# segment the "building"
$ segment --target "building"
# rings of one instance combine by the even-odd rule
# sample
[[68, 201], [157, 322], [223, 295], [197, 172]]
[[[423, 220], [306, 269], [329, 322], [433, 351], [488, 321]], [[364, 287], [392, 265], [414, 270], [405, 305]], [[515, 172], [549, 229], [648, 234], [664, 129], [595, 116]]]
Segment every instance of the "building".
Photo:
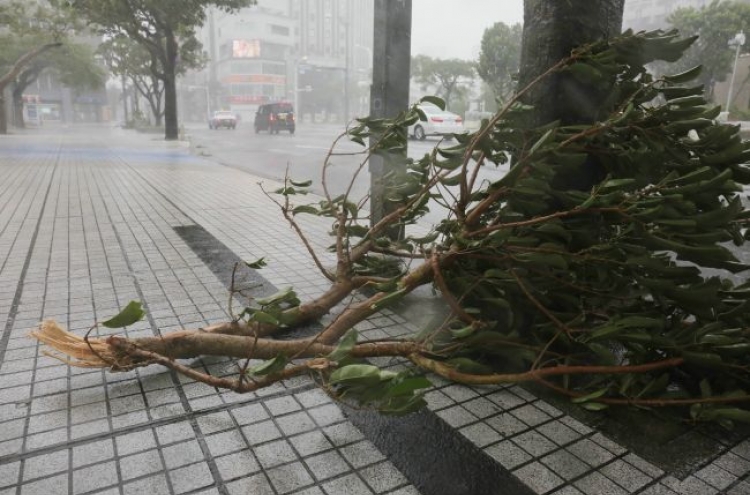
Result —
[[296, 21], [289, 16], [288, 1], [261, 1], [257, 5], [232, 14], [209, 8], [206, 23], [199, 33], [199, 38], [207, 51], [210, 61], [201, 81], [189, 76], [183, 82], [184, 87], [206, 94], [210, 111], [223, 109], [235, 112], [244, 120], [251, 119], [260, 104], [288, 99], [290, 90], [289, 71], [289, 54], [295, 43]]
[[182, 79], [182, 98], [188, 108], [226, 109], [235, 112], [244, 120], [252, 119], [256, 108], [263, 103], [284, 100], [294, 102], [299, 116], [311, 120], [340, 120], [345, 115], [364, 115], [369, 109], [369, 88], [371, 77], [374, 3], [370, 0], [259, 0], [257, 5], [231, 14], [209, 8], [208, 19], [199, 34], [210, 60], [206, 71], [199, 75], [191, 74]]

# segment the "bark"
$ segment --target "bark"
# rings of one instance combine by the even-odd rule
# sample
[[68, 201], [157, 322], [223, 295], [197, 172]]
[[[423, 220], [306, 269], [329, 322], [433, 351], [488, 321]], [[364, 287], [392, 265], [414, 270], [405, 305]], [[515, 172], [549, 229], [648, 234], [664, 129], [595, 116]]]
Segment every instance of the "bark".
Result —
[[23, 88], [16, 85], [12, 92], [12, 100], [14, 116], [13, 121], [14, 126], [18, 128], [25, 128], [25, 122], [23, 112]]
[[177, 111], [176, 76], [176, 70], [178, 51], [178, 47], [174, 32], [169, 29], [166, 33], [166, 58], [164, 84], [164, 112], [165, 134], [165, 140], [177, 140], [179, 133]]
[[[621, 33], [624, 0], [524, 0], [524, 20], [519, 87], [522, 88], [560, 60], [570, 55], [574, 48], [602, 39], [608, 39]], [[586, 123], [595, 121], [600, 109], [602, 98], [599, 92], [592, 91], [565, 74], [557, 74], [543, 80], [524, 96], [522, 102], [535, 106], [533, 125], [542, 125], [559, 119], [564, 124]]]

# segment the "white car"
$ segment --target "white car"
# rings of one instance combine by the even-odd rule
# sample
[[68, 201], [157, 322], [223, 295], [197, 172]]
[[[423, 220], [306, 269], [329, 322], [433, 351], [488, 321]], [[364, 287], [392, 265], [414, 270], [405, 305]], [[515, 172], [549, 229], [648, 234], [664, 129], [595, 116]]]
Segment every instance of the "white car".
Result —
[[447, 136], [465, 132], [463, 118], [456, 114], [448, 111], [444, 111], [436, 106], [428, 104], [421, 104], [417, 107], [423, 111], [427, 120], [421, 120], [408, 128], [408, 134], [415, 139], [423, 140], [428, 136]]

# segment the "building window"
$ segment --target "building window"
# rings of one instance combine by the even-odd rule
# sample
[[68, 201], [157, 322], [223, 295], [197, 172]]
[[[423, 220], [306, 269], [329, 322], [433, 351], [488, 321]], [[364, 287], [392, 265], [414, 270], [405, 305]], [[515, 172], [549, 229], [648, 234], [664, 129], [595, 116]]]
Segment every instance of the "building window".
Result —
[[277, 35], [285, 36], [289, 36], [290, 32], [289, 28], [285, 26], [276, 25], [272, 25], [270, 26], [271, 30], [271, 33]]

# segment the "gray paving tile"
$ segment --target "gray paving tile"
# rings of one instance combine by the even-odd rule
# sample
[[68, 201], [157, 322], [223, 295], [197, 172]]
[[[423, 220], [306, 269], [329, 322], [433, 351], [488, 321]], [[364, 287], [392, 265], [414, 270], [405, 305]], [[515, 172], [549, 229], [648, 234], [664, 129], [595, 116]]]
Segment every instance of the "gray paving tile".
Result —
[[548, 455], [542, 458], [541, 462], [559, 476], [568, 481], [582, 475], [592, 468], [570, 453], [564, 450], [559, 450]]
[[627, 491], [617, 485], [608, 478], [597, 472], [592, 472], [574, 483], [575, 486], [587, 495], [598, 495], [602, 494], [613, 495], [627, 495]]
[[196, 420], [203, 434], [208, 435], [214, 433], [235, 428], [235, 424], [229, 412], [225, 411], [221, 411], [216, 413], [210, 414], [203, 416], [199, 416]]
[[565, 448], [566, 449], [588, 464], [595, 467], [599, 466], [611, 460], [615, 455], [588, 439], [584, 439]]
[[115, 438], [118, 454], [122, 456], [141, 451], [151, 449], [156, 447], [156, 443], [153, 431], [149, 429], [121, 435], [120, 435]]
[[205, 462], [201, 462], [169, 471], [169, 476], [176, 494], [181, 494], [209, 486], [214, 484], [214, 480], [209, 468]]
[[[26, 480], [43, 477], [51, 474], [69, 470], [69, 454], [67, 450], [63, 450], [29, 458], [24, 462], [23, 479]], [[14, 464], [18, 467], [18, 462]]]
[[184, 421], [182, 422], [170, 424], [158, 427], [155, 429], [158, 440], [161, 445], [165, 445], [176, 442], [191, 439], [195, 437], [193, 429], [189, 423]]
[[522, 422], [514, 416], [508, 413], [503, 413], [487, 418], [484, 422], [490, 426], [503, 436], [505, 437], [514, 435], [520, 433], [529, 429], [528, 425]]
[[273, 489], [264, 474], [260, 473], [249, 477], [242, 478], [236, 481], [227, 484], [227, 488], [230, 495], [247, 495], [251, 494], [256, 495], [276, 495]]
[[260, 470], [260, 466], [250, 450], [245, 450], [217, 458], [216, 457], [215, 462], [222, 477], [225, 481], [248, 475], [256, 472]]
[[327, 495], [338, 495], [342, 494], [353, 495], [372, 495], [373, 493], [362, 480], [353, 474], [351, 474], [325, 483], [324, 482], [323, 487]]
[[516, 436], [511, 440], [516, 444], [535, 457], [540, 457], [548, 453], [557, 448], [555, 444], [542, 435], [534, 431], [527, 431]]
[[307, 410], [308, 413], [319, 426], [325, 426], [339, 422], [346, 419], [338, 406], [334, 404], [328, 404], [317, 407], [314, 407]]
[[449, 408], [438, 411], [436, 414], [449, 425], [455, 428], [459, 428], [460, 427], [476, 421], [478, 418], [462, 407], [460, 406], [454, 406]]
[[324, 480], [351, 470], [341, 455], [334, 451], [330, 451], [324, 453], [305, 458], [304, 461], [317, 480]]
[[98, 464], [74, 470], [72, 474], [73, 480], [73, 489], [74, 493], [81, 494], [117, 484], [118, 480], [117, 470], [115, 462], [106, 462], [108, 463]]
[[326, 438], [322, 432], [317, 430], [289, 438], [290, 442], [301, 456], [305, 457], [314, 454], [333, 448], [333, 444]]
[[727, 471], [716, 465], [712, 464], [707, 466], [695, 473], [697, 477], [706, 482], [712, 486], [721, 490], [724, 490], [737, 481], [737, 476]]
[[262, 466], [267, 469], [282, 464], [290, 462], [297, 459], [297, 456], [287, 441], [283, 440], [279, 440], [261, 445], [253, 449], [254, 454]]
[[164, 459], [167, 468], [171, 469], [204, 460], [204, 455], [197, 440], [190, 440], [192, 441], [183, 442], [162, 448], [162, 452]]
[[620, 459], [616, 459], [611, 463], [600, 468], [599, 472], [603, 474], [624, 488], [631, 492], [635, 492], [653, 481], [653, 479], [630, 464]]
[[461, 428], [459, 431], [467, 440], [480, 447], [484, 447], [501, 440], [502, 436], [497, 432], [484, 423], [478, 423]]
[[242, 431], [250, 445], [255, 445], [279, 438], [283, 435], [272, 421], [268, 420], [258, 423], [251, 424], [242, 428]]
[[[538, 494], [546, 493], [558, 487], [564, 483], [564, 480], [558, 476], [552, 471], [543, 465], [537, 462], [533, 462], [514, 471], [513, 474]], [[601, 493], [610, 493], [608, 492], [598, 492]]]
[[20, 491], [21, 495], [48, 495], [56, 493], [60, 486], [68, 487], [68, 473], [35, 481], [21, 485]]
[[303, 411], [276, 418], [276, 422], [283, 433], [285, 435], [289, 436], [315, 429], [316, 425], [311, 416], [306, 412]]
[[134, 481], [123, 485], [123, 495], [142, 495], [146, 494], [153, 495], [171, 495], [165, 474], [161, 473], [160, 474]]
[[289, 493], [307, 486], [313, 484], [313, 479], [301, 463], [296, 462], [294, 463], [285, 465], [268, 470], [266, 474], [274, 487], [281, 495]]
[[[0, 487], [6, 487], [10, 485], [14, 485], [17, 483], [20, 469], [20, 462], [16, 461], [3, 464], [0, 464]], [[26, 471], [27, 467], [24, 468]]]
[[527, 452], [510, 441], [504, 441], [483, 450], [485, 452], [507, 469], [512, 469], [532, 459], [532, 456]]
[[679, 480], [671, 476], [666, 477], [660, 482], [682, 495], [713, 495], [719, 492], [718, 490], [696, 477], [691, 475], [682, 480]]
[[239, 430], [232, 430], [206, 436], [204, 439], [207, 444], [210, 451], [213, 456], [218, 456], [239, 450], [245, 449], [248, 447], [247, 443]]
[[359, 474], [376, 493], [382, 493], [407, 483], [407, 479], [403, 475], [391, 462], [387, 461], [362, 469]]
[[150, 450], [123, 457], [119, 461], [120, 469], [123, 480], [128, 480], [159, 472], [164, 469], [161, 458], [157, 450]]
[[370, 442], [367, 439], [341, 448], [339, 450], [343, 457], [355, 468], [359, 468], [384, 459], [384, 455]]
[[114, 457], [114, 448], [112, 439], [103, 439], [103, 440], [81, 444], [72, 449], [73, 455], [73, 468], [107, 460]]

